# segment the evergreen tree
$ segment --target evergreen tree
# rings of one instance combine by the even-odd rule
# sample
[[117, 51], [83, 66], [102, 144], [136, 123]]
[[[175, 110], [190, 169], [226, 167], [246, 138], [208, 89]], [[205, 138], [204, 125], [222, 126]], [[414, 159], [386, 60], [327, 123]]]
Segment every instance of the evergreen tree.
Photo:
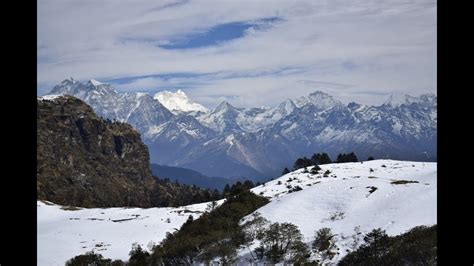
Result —
[[282, 175], [284, 175], [290, 173], [290, 170], [289, 169], [285, 167], [283, 171], [282, 170]]
[[303, 241], [303, 236], [296, 225], [289, 223], [281, 223], [276, 222], [271, 224], [267, 230], [260, 236], [261, 244], [255, 251], [258, 257], [264, 257], [272, 263], [277, 263], [288, 258], [289, 261], [297, 261], [304, 264], [304, 258], [308, 258], [309, 251]]
[[349, 161], [347, 162], [357, 162], [359, 161], [357, 157], [354, 152], [350, 152], [352, 153], [348, 154], [347, 160]]
[[230, 193], [230, 188], [229, 184], [226, 184], [223, 191], [223, 195], [224, 197]]
[[254, 186], [253, 182], [250, 180], [246, 180], [245, 182], [244, 180], [243, 187], [247, 190], [253, 188]]
[[331, 160], [327, 153], [321, 153], [323, 154], [317, 153], [319, 154], [313, 154], [312, 158], [311, 156], [311, 160], [314, 164], [318, 165], [323, 164], [328, 164], [333, 162]]
[[87, 254], [79, 255], [69, 260], [64, 264], [67, 266], [74, 266], [93, 265], [110, 265], [112, 261], [110, 260], [112, 259], [104, 259], [102, 255], [100, 254], [95, 253], [93, 251], [89, 252], [85, 253]]
[[295, 162], [293, 168], [295, 170], [306, 167], [314, 165], [314, 164], [311, 159], [309, 159], [305, 157], [301, 158], [298, 158]]
[[[268, 199], [255, 195], [247, 189], [240, 193], [228, 198], [222, 205], [217, 207], [211, 212], [207, 212], [201, 215], [198, 219], [194, 220], [190, 217], [187, 222], [183, 224], [179, 230], [173, 233], [168, 233], [163, 241], [155, 247], [152, 255], [149, 261], [151, 265], [192, 265], [196, 263], [207, 263], [214, 259], [219, 259], [224, 265], [233, 263], [236, 255], [236, 250], [245, 244], [246, 239], [240, 222], [242, 218], [250, 214], [260, 207], [268, 203]], [[244, 186], [241, 182], [240, 187]]]
[[367, 159], [367, 161], [375, 160], [374, 159], [374, 157], [373, 156], [369, 156]]
[[388, 250], [389, 238], [385, 231], [379, 228], [378, 229], [374, 229], [370, 232], [364, 237], [364, 246], [369, 248], [367, 250], [366, 256], [376, 258], [382, 257], [387, 251]]
[[129, 254], [129, 261], [127, 265], [132, 266], [136, 266], [147, 265], [147, 260], [150, 256], [150, 254], [146, 251], [143, 250], [141, 246], [136, 243], [135, 242], [132, 246], [132, 249]]
[[334, 239], [335, 235], [332, 233], [330, 228], [321, 228], [321, 229], [317, 231], [315, 235], [315, 239], [312, 244], [312, 247], [315, 252], [320, 255], [323, 261], [327, 260], [327, 259], [331, 260], [334, 256], [336, 253], [335, 249], [337, 248]]
[[384, 230], [379, 229], [375, 229], [369, 233], [364, 238], [364, 242], [358, 249], [347, 254], [339, 263], [339, 265], [429, 265], [437, 265], [437, 225], [429, 227], [423, 226], [416, 227], [401, 235], [392, 237], [387, 236]]
[[339, 163], [354, 162], [358, 162], [358, 159], [354, 152], [352, 152], [348, 154], [342, 153], [343, 154], [338, 154], [336, 162]]
[[185, 225], [187, 224], [191, 224], [192, 223], [194, 219], [192, 215], [189, 215], [189, 216], [186, 222], [185, 223], [184, 225], [183, 223], [183, 227]]
[[332, 163], [332, 161], [327, 153], [322, 153], [321, 158], [319, 160], [319, 164], [328, 164]]

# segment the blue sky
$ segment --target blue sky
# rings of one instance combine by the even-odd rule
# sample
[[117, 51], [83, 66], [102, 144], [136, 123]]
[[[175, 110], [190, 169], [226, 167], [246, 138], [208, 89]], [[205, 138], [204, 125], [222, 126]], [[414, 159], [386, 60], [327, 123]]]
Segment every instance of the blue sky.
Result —
[[272, 18], [266, 18], [256, 21], [234, 22], [221, 24], [217, 25], [198, 33], [192, 33], [188, 35], [180, 36], [175, 40], [171, 40], [169, 44], [160, 45], [161, 48], [168, 49], [189, 49], [198, 48], [215, 45], [220, 45], [231, 40], [244, 37], [245, 31], [251, 28], [259, 30], [261, 27], [280, 20], [279, 18], [274, 17]]
[[355, 101], [367, 104], [381, 104], [390, 93], [408, 93], [413, 95], [436, 92], [436, 1], [318, 1], [308, 0], [288, 1], [284, 0], [240, 1], [189, 0], [135, 1], [67, 1], [44, 0], [38, 2], [38, 95], [46, 94], [56, 84], [69, 77], [81, 80], [95, 79], [111, 83], [120, 91], [140, 91], [152, 93], [162, 90], [181, 89], [197, 101], [212, 108], [225, 99], [237, 106], [270, 106], [289, 98], [293, 98], [318, 90], [323, 90], [347, 102]]

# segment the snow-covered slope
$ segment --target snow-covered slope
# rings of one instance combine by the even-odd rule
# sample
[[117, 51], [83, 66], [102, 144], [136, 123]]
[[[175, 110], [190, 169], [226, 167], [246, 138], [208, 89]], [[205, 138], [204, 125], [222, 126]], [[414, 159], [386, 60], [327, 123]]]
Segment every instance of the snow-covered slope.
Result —
[[202, 105], [192, 101], [182, 90], [178, 89], [175, 93], [169, 91], [165, 91], [159, 92], [154, 95], [154, 99], [158, 100], [161, 104], [174, 113], [185, 112], [201, 112], [205, 113], [209, 110]]
[[[304, 173], [302, 169], [292, 172], [258, 187], [252, 189], [253, 192], [271, 198], [271, 202], [257, 210], [264, 217], [273, 222], [289, 222], [297, 225], [305, 237], [307, 242], [313, 241], [315, 232], [321, 228], [328, 227], [337, 235], [337, 244], [340, 254], [334, 258], [334, 262], [340, 259], [350, 250], [354, 249], [354, 239], [359, 236], [361, 245], [363, 234], [379, 227], [387, 231], [388, 235], [398, 235], [418, 225], [432, 225], [437, 223], [437, 163], [384, 160], [375, 160], [361, 163], [350, 163], [321, 165], [321, 170], [315, 175]], [[302, 187], [301, 191], [289, 193], [287, 186]], [[330, 171], [327, 177], [323, 177], [326, 170]], [[245, 257], [246, 251], [241, 251], [241, 256]], [[358, 236], [356, 230], [362, 233]]]
[[[315, 231], [323, 227], [329, 227], [336, 235], [340, 254], [334, 258], [333, 263], [362, 243], [363, 234], [380, 227], [390, 235], [397, 235], [419, 225], [432, 225], [437, 223], [437, 163], [384, 160], [375, 160], [361, 163], [347, 163], [322, 165], [319, 174], [303, 173], [303, 169], [292, 172], [274, 180], [252, 189], [253, 192], [270, 198], [271, 202], [257, 210], [264, 217], [273, 222], [289, 222], [298, 226], [308, 243], [313, 241]], [[206, 209], [207, 203], [203, 203], [176, 208], [152, 208], [148, 209], [130, 208], [120, 208], [64, 210], [59, 206], [38, 202], [38, 265], [62, 265], [68, 259], [91, 250], [95, 251], [109, 258], [126, 260], [134, 242], [146, 247], [151, 241], [158, 243], [164, 238], [166, 233], [179, 228], [191, 214], [196, 219]], [[239, 255], [240, 262], [245, 263], [248, 250], [240, 250]], [[293, 187], [299, 186], [303, 190], [289, 193], [289, 184]], [[355, 239], [359, 239], [358, 244], [353, 245]], [[324, 172], [330, 170], [325, 178]], [[217, 202], [222, 205], [223, 200]], [[254, 243], [255, 248], [259, 243]]]
[[[147, 209], [135, 208], [100, 208], [69, 210], [64, 207], [50, 203], [38, 201], [37, 206], [37, 251], [38, 257], [37, 266], [49, 266], [64, 265], [66, 261], [75, 256], [92, 250], [108, 258], [127, 260], [133, 243], [137, 243], [147, 250], [148, 244], [158, 243], [165, 238], [167, 232], [173, 232], [179, 229], [191, 214], [195, 220], [206, 210], [207, 203], [196, 204], [177, 208], [151, 208]], [[224, 200], [219, 200], [218, 205], [222, 204]]]

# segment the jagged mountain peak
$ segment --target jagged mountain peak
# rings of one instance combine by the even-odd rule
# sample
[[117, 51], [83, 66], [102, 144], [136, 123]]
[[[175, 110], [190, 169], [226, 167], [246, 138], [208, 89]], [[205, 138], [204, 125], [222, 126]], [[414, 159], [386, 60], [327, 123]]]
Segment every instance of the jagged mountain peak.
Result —
[[73, 84], [79, 82], [76, 80], [72, 77], [71, 77], [67, 79], [66, 79], [61, 82], [61, 84]]
[[228, 102], [227, 101], [223, 101], [214, 109], [213, 113], [221, 112], [223, 111], [234, 110], [238, 111], [238, 108], [235, 107]]
[[181, 95], [187, 97], [187, 96], [184, 91], [183, 91], [180, 89], [179, 88], [176, 92], [176, 94]]
[[65, 94], [74, 96], [79, 94], [84, 95], [88, 89], [85, 85], [71, 77], [71, 78], [63, 80], [60, 84], [56, 85], [48, 94], [49, 95], [57, 95], [61, 94], [65, 95]]
[[105, 84], [105, 83], [98, 81], [94, 79], [90, 79], [87, 83], [88, 84], [90, 84], [94, 86], [97, 86]]
[[436, 95], [432, 93], [422, 94], [418, 97], [412, 96], [408, 94], [402, 93], [392, 93], [384, 103], [383, 105], [394, 107], [397, 107], [403, 105], [409, 105], [415, 103], [429, 104], [433, 104], [437, 101], [437, 97]]
[[293, 111], [297, 107], [294, 101], [290, 99], [288, 99], [281, 103], [280, 103], [278, 107], [285, 110], [289, 113]]
[[418, 97], [424, 102], [429, 104], [433, 104], [437, 102], [437, 95], [433, 93], [425, 93], [427, 94], [423, 94]]
[[90, 92], [94, 92], [101, 94], [115, 94], [117, 93], [110, 84], [104, 83], [98, 81], [93, 79], [89, 80], [86, 84], [80, 82], [71, 77], [71, 78], [63, 80], [60, 84], [57, 85], [51, 90], [50, 95], [59, 94], [76, 96], [82, 99], [86, 97]]
[[296, 99], [295, 103], [297, 107], [301, 107], [305, 105], [310, 104], [314, 106], [318, 109], [324, 110], [338, 105], [342, 105], [342, 102], [325, 92], [318, 90], [317, 90], [307, 95], [309, 96], [303, 96]]
[[410, 102], [409, 98], [413, 98], [413, 97], [407, 94], [403, 93], [391, 93], [388, 97], [388, 98], [384, 103], [384, 105], [389, 105], [395, 107], [395, 106], [399, 106], [405, 104], [409, 104]]

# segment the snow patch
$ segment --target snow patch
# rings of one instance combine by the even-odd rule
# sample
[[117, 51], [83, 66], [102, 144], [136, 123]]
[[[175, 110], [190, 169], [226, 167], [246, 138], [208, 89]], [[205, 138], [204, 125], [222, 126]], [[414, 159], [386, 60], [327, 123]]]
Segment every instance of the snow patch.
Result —
[[158, 100], [159, 102], [169, 110], [175, 113], [184, 112], [190, 112], [194, 111], [207, 112], [208, 109], [201, 105], [197, 103], [192, 101], [182, 90], [178, 90], [178, 91], [174, 93], [169, 91], [165, 91], [159, 92], [154, 95], [154, 99]]
[[38, 98], [38, 99], [43, 100], [53, 100], [64, 95], [60, 94], [49, 94], [51, 95], [46, 95], [39, 97]]
[[94, 79], [91, 79], [90, 82], [92, 85], [97, 86], [104, 84], [104, 83], [101, 82]]

